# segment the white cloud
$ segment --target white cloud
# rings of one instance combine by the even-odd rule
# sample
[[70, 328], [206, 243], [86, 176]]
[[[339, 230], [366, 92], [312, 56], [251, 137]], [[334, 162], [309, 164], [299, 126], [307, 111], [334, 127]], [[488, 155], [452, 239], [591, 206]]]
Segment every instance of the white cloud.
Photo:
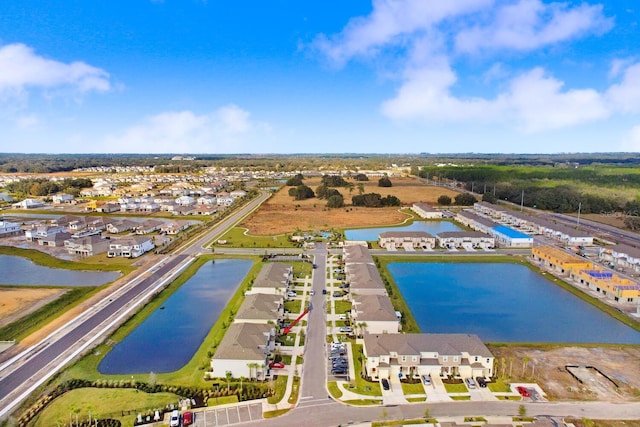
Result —
[[24, 129], [31, 128], [39, 124], [39, 120], [37, 116], [32, 114], [28, 114], [30, 115], [26, 115], [20, 116], [15, 119], [16, 125], [20, 128]]
[[640, 111], [640, 62], [629, 66], [622, 71], [618, 71], [618, 74], [622, 73], [622, 78], [619, 84], [614, 84], [607, 90], [606, 95], [608, 101], [613, 109], [617, 110], [624, 113], [632, 113]]
[[635, 152], [640, 151], [640, 125], [636, 125], [629, 130], [622, 140], [622, 144], [621, 150], [626, 151]]
[[404, 44], [406, 36], [425, 31], [429, 29], [434, 25], [452, 17], [466, 14], [476, 11], [493, 4], [494, 0], [466, 0], [444, 1], [406, 0], [374, 0], [372, 13], [368, 16], [352, 18], [340, 34], [330, 37], [323, 35], [318, 36], [314, 42], [314, 46], [336, 64], [341, 65], [355, 56], [364, 56], [375, 54], [380, 48], [390, 45], [400, 45]]
[[268, 133], [268, 125], [252, 122], [248, 112], [234, 105], [226, 105], [210, 113], [199, 115], [191, 111], [164, 112], [147, 118], [140, 123], [131, 127], [118, 136], [111, 135], [105, 139], [104, 150], [111, 152], [145, 152], [158, 153], [162, 152], [177, 153], [227, 152], [230, 150], [236, 152], [240, 151], [238, 144], [242, 143], [245, 137], [251, 136], [255, 133]]
[[82, 93], [91, 91], [104, 92], [111, 88], [108, 72], [79, 61], [67, 63], [45, 58], [36, 54], [33, 49], [23, 44], [11, 44], [0, 47], [0, 94], [10, 95], [22, 92], [30, 88], [52, 89], [62, 87], [70, 87]]
[[481, 24], [477, 24], [467, 29], [462, 29], [455, 37], [456, 50], [460, 52], [473, 52], [483, 49], [499, 49], [530, 50], [579, 37], [591, 33], [600, 33], [608, 31], [613, 26], [613, 20], [604, 16], [601, 5], [594, 5], [582, 4], [572, 8], [566, 3], [555, 3], [545, 4], [538, 0], [520, 0], [514, 3], [502, 5], [494, 12], [488, 22]]

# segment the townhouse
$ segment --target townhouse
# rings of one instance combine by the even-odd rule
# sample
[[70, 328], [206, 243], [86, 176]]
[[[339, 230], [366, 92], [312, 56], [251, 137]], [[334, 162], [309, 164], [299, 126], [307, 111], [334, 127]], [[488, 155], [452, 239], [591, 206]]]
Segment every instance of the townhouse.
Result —
[[247, 295], [235, 316], [234, 322], [239, 323], [259, 323], [264, 324], [271, 323], [277, 323], [283, 319], [284, 315], [284, 297], [281, 295], [263, 294], [259, 293], [257, 294], [251, 294]]
[[464, 377], [489, 377], [493, 375], [494, 357], [477, 335], [467, 334], [368, 334], [364, 336], [363, 352], [366, 358], [365, 365], [366, 375], [374, 380], [378, 380], [382, 378], [418, 378], [422, 375], [440, 376], [457, 375]]
[[401, 314], [395, 310], [388, 296], [384, 295], [362, 295], [356, 294], [352, 296], [352, 307], [350, 315], [357, 332], [359, 330], [360, 334], [379, 334], [396, 333], [400, 331], [401, 327]]
[[442, 211], [434, 209], [433, 207], [425, 203], [414, 203], [411, 208], [413, 212], [414, 212], [419, 216], [424, 219], [440, 219], [444, 217]]
[[442, 232], [437, 234], [436, 238], [438, 246], [444, 249], [462, 249], [467, 250], [482, 249], [480, 250], [493, 249], [495, 246], [495, 238], [480, 232], [472, 231], [452, 231], [450, 232]]
[[546, 245], [532, 248], [532, 257], [535, 262], [553, 271], [557, 274], [564, 276], [569, 276], [572, 272], [576, 272], [582, 270], [587, 270], [592, 268], [593, 264], [584, 258], [566, 252], [556, 247]]
[[272, 263], [266, 263], [258, 274], [252, 285], [250, 293], [255, 294], [259, 293], [277, 295], [284, 295], [287, 289], [292, 282], [293, 276], [293, 266], [274, 262]]
[[599, 250], [599, 259], [603, 261], [609, 262], [612, 268], [628, 270], [634, 273], [640, 273], [640, 249], [624, 244], [617, 244], [617, 245], [601, 247]]
[[390, 231], [381, 233], [378, 240], [380, 247], [388, 249], [398, 249], [402, 248], [408, 250], [418, 249], [433, 250], [436, 243], [436, 238], [427, 232], [417, 231]]

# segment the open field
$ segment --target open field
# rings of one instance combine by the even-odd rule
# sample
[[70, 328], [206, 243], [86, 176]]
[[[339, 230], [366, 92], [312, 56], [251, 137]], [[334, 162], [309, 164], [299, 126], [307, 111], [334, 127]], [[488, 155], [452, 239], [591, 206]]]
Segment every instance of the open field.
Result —
[[49, 302], [54, 300], [67, 291], [66, 289], [25, 288], [0, 288], [0, 327], [8, 324], [36, 310]]
[[[527, 346], [511, 345], [487, 345], [496, 357], [497, 372], [502, 375], [503, 368], [511, 382], [537, 382], [551, 400], [603, 400], [615, 402], [630, 401], [640, 401], [640, 346], [602, 346], [592, 345], [588, 346], [564, 345], [540, 345]], [[581, 384], [564, 367], [568, 365], [596, 368], [617, 384], [617, 389], [612, 383], [607, 387], [602, 385], [609, 381], [597, 383], [590, 379]]]
[[[289, 233], [299, 230], [310, 230], [357, 227], [366, 227], [397, 224], [411, 217], [408, 213], [401, 212], [397, 207], [379, 208], [370, 208], [346, 206], [338, 209], [329, 209], [325, 207], [326, 201], [315, 198], [299, 201], [294, 200], [288, 193], [290, 187], [283, 187], [267, 201], [263, 204], [261, 208], [240, 225], [250, 230], [250, 234], [262, 236]], [[439, 196], [445, 194], [453, 198], [457, 193], [447, 188], [430, 186], [424, 184], [416, 178], [404, 177], [402, 178], [392, 178], [393, 187], [388, 188], [378, 187], [376, 179], [364, 183], [364, 193], [376, 192], [382, 196], [393, 195], [399, 198], [404, 206], [410, 206], [416, 202], [423, 202], [435, 204]], [[358, 190], [355, 186], [351, 194], [347, 188], [336, 188], [344, 195], [347, 206], [351, 201], [351, 197], [358, 194]], [[320, 185], [320, 178], [304, 179], [304, 183], [313, 189]], [[358, 182], [352, 181], [356, 186]]]

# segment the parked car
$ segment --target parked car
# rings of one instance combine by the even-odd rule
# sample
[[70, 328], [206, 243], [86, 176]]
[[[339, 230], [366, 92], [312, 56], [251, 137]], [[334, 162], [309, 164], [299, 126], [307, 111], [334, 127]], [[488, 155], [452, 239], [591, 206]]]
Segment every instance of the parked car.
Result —
[[390, 390], [390, 385], [387, 379], [386, 378], [382, 378], [381, 380], [382, 386], [384, 390]]
[[182, 418], [182, 422], [183, 426], [188, 426], [193, 424], [194, 420], [193, 413], [189, 411], [185, 411]]
[[344, 295], [343, 292], [339, 291], [334, 291], [333, 293], [333, 297], [336, 298], [342, 297]]
[[353, 332], [353, 328], [352, 327], [348, 327], [344, 326], [339, 328], [339, 332], [344, 333], [351, 333]]
[[528, 389], [522, 386], [519, 386], [515, 388], [521, 396], [524, 397], [530, 397], [530, 393]]
[[281, 369], [285, 367], [284, 363], [280, 362], [277, 362], [273, 361], [269, 363], [269, 367], [273, 369]]
[[430, 375], [423, 375], [422, 378], [424, 384], [427, 385], [431, 385], [431, 380]]
[[327, 289], [323, 289], [322, 292], [323, 295], [326, 295], [327, 293]]
[[348, 372], [346, 368], [334, 368], [331, 370], [331, 374], [334, 375], [344, 375]]
[[343, 313], [344, 314], [339, 314], [338, 316], [338, 320], [345, 320], [347, 319], [347, 315]]
[[350, 287], [350, 284], [345, 282], [338, 286], [340, 287], [338, 288], [345, 289]]
[[169, 422], [170, 427], [179, 427], [180, 423], [180, 414], [178, 410], [173, 410], [170, 415], [170, 424]]
[[477, 376], [476, 381], [481, 388], [485, 388], [487, 387], [487, 383], [484, 377], [478, 377]]
[[476, 387], [475, 380], [474, 382], [473, 378], [466, 378], [465, 381], [469, 389], [475, 389]]
[[310, 295], [313, 296], [315, 295], [315, 291], [314, 290], [310, 290]]
[[288, 291], [286, 295], [288, 296], [286, 297], [296, 297], [297, 295], [298, 294], [294, 291]]
[[317, 268], [317, 264], [313, 263], [315, 264], [312, 264], [312, 268], [315, 269]]

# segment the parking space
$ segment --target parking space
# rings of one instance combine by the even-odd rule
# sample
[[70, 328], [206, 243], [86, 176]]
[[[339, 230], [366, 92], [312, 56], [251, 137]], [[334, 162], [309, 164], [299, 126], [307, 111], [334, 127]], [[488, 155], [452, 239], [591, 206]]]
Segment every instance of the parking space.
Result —
[[253, 404], [231, 406], [203, 411], [195, 414], [194, 426], [201, 427], [207, 427], [231, 425], [249, 422], [262, 419], [262, 403], [251, 403]]

